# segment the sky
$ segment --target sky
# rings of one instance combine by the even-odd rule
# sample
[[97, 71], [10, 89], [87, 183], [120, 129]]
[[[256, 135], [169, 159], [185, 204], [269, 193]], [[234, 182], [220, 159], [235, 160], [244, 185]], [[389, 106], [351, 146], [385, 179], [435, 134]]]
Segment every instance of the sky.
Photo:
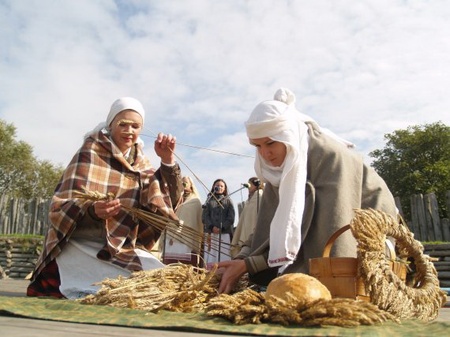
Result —
[[17, 127], [17, 139], [32, 145], [35, 158], [66, 166], [81, 145], [83, 135], [105, 120], [112, 102], [119, 97], [132, 96], [141, 101], [147, 111], [143, 137], [146, 144], [144, 150], [156, 168], [160, 161], [153, 151], [154, 137], [159, 131], [177, 136], [176, 154], [184, 175], [192, 176], [204, 200], [215, 178], [225, 179], [235, 205], [247, 198], [247, 190], [241, 188], [254, 173], [254, 148], [248, 143], [244, 123], [257, 103], [272, 99], [277, 88], [286, 87], [295, 92], [297, 109], [315, 119], [320, 125], [353, 142], [368, 164], [371, 160], [369, 152], [385, 147], [385, 134], [414, 125], [441, 122], [450, 125], [450, 2], [446, 0], [335, 0], [253, 0], [148, 0], [144, 1], [122, 0], [0, 0], [0, 119]]

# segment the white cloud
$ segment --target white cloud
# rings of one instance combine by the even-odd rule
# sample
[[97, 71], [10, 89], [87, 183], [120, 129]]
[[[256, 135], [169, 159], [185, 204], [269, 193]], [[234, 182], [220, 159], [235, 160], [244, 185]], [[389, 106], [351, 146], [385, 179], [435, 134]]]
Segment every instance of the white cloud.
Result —
[[[410, 125], [439, 121], [449, 124], [450, 41], [448, 37], [450, 4], [445, 0], [414, 1], [371, 0], [353, 1], [292, 1], [284, 0], [236, 1], [200, 0], [146, 1], [57, 1], [11, 1], [0, 2], [0, 43], [0, 118], [17, 126], [18, 138], [31, 144], [38, 158], [66, 164], [81, 143], [82, 135], [104, 119], [113, 100], [121, 96], [134, 96], [142, 101], [147, 110], [146, 133], [150, 136], [159, 131], [175, 133], [180, 143], [250, 155], [254, 153], [246, 140], [243, 124], [253, 107], [262, 100], [270, 99], [278, 86], [288, 87], [296, 93], [299, 109], [315, 118], [320, 124], [353, 141], [364, 155], [376, 148], [383, 147], [383, 135]], [[253, 159], [179, 145], [180, 156], [209, 188], [216, 177], [224, 177], [232, 191], [253, 174]], [[152, 137], [144, 137], [147, 144], [146, 150], [151, 157]]]

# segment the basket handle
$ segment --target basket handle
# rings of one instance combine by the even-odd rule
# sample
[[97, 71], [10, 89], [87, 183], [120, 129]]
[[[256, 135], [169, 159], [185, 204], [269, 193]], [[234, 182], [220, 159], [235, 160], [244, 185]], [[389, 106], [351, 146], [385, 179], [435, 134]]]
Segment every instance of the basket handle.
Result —
[[[345, 225], [347, 226], [344, 226], [339, 229], [330, 237], [325, 245], [323, 252], [323, 257], [330, 257], [330, 255], [331, 249], [336, 239], [343, 233], [349, 229], [350, 229], [350, 225]], [[395, 251], [394, 246], [390, 240], [386, 239], [385, 243], [389, 251], [391, 260], [394, 261], [396, 260], [396, 255]]]

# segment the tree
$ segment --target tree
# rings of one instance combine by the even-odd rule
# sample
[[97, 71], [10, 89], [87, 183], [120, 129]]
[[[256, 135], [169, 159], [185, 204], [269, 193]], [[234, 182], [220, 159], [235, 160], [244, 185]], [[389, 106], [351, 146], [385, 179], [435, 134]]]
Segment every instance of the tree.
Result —
[[56, 187], [63, 173], [64, 168], [60, 165], [56, 166], [48, 161], [39, 161], [36, 166], [35, 173], [35, 178], [33, 186], [33, 197], [40, 197], [46, 199], [51, 198], [53, 195]]
[[1, 120], [0, 121], [0, 191], [2, 193], [16, 193], [20, 186], [24, 186], [27, 179], [27, 174], [35, 164], [35, 160], [32, 154], [32, 147], [24, 142], [16, 141], [16, 129], [12, 124], [8, 124]]
[[420, 194], [435, 193], [438, 201], [440, 216], [444, 217], [448, 216], [446, 208], [445, 197], [446, 191], [450, 189], [450, 127], [440, 122], [414, 126], [410, 126], [405, 130], [397, 130], [390, 134], [383, 136], [387, 142], [385, 148], [372, 151], [369, 155], [375, 159], [372, 164], [374, 168], [386, 182], [394, 195], [400, 198], [405, 217], [410, 217], [410, 197], [414, 194]]
[[54, 165], [47, 161], [38, 161], [33, 155], [33, 147], [25, 142], [16, 140], [16, 129], [13, 124], [9, 124], [0, 119], [0, 193], [7, 193], [13, 196], [27, 198], [37, 197], [50, 198], [62, 172], [62, 168]]

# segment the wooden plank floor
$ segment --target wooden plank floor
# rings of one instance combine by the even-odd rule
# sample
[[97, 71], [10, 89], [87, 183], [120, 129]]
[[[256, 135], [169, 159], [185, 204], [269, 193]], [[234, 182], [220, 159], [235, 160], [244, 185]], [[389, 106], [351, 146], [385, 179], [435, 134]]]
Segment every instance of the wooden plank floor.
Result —
[[[58, 322], [5, 316], [0, 316], [0, 328], [2, 336], [15, 337], [23, 336], [46, 337], [62, 336], [67, 337], [82, 336], [86, 337], [111, 336], [125, 336], [130, 337], [141, 336], [176, 337], [186, 337], [197, 336], [208, 337], [217, 336], [217, 334], [201, 333], [194, 333], [175, 331], [121, 327], [75, 323]], [[24, 280], [10, 279], [0, 279], [0, 296], [25, 296], [25, 290], [29, 281]], [[437, 321], [441, 321], [450, 322], [450, 302], [447, 302], [447, 307], [441, 309]]]

